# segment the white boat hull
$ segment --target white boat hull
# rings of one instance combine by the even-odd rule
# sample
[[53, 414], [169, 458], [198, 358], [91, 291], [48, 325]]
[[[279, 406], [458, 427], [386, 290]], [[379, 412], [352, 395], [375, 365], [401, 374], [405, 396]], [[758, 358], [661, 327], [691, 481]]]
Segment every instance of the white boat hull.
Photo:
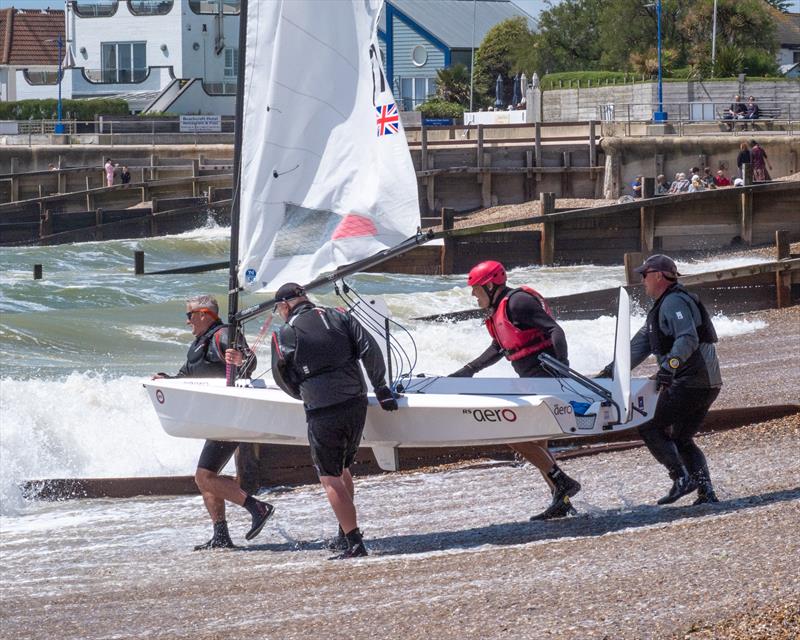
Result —
[[[634, 410], [629, 421], [618, 424], [615, 407], [602, 407], [598, 397], [585, 416], [578, 416], [569, 401], [576, 399], [576, 393], [562, 389], [562, 382], [575, 389], [575, 381], [550, 378], [493, 379], [489, 378], [415, 378], [398, 402], [399, 410], [391, 412], [382, 411], [371, 393], [362, 445], [373, 448], [382, 467], [393, 468], [391, 452], [400, 447], [438, 447], [471, 446], [563, 438], [604, 433], [635, 427], [649, 419]], [[299, 445], [308, 445], [303, 403], [290, 397], [275, 385], [245, 381], [234, 387], [226, 387], [223, 379], [184, 379], [150, 380], [144, 383], [165, 432], [177, 437]], [[651, 417], [657, 395], [654, 382], [646, 379], [631, 379], [631, 398], [634, 405]], [[611, 380], [597, 380], [602, 386], [611, 385]]]

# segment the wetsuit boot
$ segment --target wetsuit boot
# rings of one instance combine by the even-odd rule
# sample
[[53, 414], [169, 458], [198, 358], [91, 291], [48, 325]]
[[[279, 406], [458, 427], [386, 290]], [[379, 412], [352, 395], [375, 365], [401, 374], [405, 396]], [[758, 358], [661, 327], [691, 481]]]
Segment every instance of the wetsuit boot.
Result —
[[580, 483], [566, 475], [556, 464], [553, 469], [547, 474], [554, 484], [551, 503], [545, 511], [530, 518], [531, 521], [552, 519], [564, 517], [576, 512], [569, 499], [580, 491], [581, 487]]
[[328, 540], [327, 544], [327, 548], [332, 551], [344, 551], [348, 549], [349, 545], [345, 534], [339, 525], [337, 535], [333, 538]]
[[707, 468], [694, 473], [693, 478], [697, 486], [698, 496], [692, 505], [697, 505], [711, 503], [717, 503], [719, 502], [712, 485]]
[[244, 506], [252, 516], [252, 523], [251, 528], [245, 536], [246, 540], [251, 540], [258, 535], [274, 511], [274, 507], [270, 504], [256, 499], [249, 495], [245, 501]]
[[342, 554], [328, 558], [331, 559], [346, 559], [369, 556], [367, 550], [364, 544], [361, 531], [357, 528], [356, 528], [346, 534], [344, 534], [349, 546]]
[[193, 550], [197, 551], [215, 549], [232, 549], [236, 547], [230, 538], [226, 521], [223, 520], [218, 522], [214, 523], [214, 532], [212, 538], [204, 544], [196, 545]]
[[697, 489], [697, 484], [693, 477], [689, 475], [684, 466], [671, 468], [669, 474], [674, 483], [668, 493], [657, 501], [658, 505], [670, 504], [676, 501], [680, 498]]

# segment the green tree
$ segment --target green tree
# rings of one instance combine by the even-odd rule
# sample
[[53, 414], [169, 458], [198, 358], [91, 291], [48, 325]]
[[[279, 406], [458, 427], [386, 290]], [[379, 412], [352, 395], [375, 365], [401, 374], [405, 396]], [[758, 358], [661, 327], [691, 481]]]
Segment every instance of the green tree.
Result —
[[515, 73], [521, 70], [519, 57], [520, 52], [532, 46], [534, 38], [528, 26], [527, 20], [521, 16], [500, 22], [489, 30], [475, 53], [475, 64], [474, 77], [476, 106], [493, 103], [496, 78], [500, 75], [504, 82], [504, 102], [509, 103], [514, 89], [511, 79]]
[[601, 68], [600, 61], [602, 53], [599, 40], [599, 27], [597, 18], [600, 14], [605, 0], [565, 0], [559, 4], [548, 1], [549, 8], [539, 15], [539, 30], [532, 39], [532, 47], [526, 55], [520, 57], [520, 62], [525, 68], [526, 73], [538, 72], [540, 76], [550, 73], [565, 71], [586, 70], [596, 70]]
[[437, 81], [436, 100], [442, 102], [455, 103], [465, 106], [469, 106], [470, 75], [466, 66], [462, 64], [455, 64], [450, 67], [437, 70]]

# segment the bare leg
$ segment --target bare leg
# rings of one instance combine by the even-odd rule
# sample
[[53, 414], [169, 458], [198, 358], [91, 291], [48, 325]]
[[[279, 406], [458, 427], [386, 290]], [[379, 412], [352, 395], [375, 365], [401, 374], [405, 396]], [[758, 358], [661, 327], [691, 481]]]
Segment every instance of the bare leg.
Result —
[[221, 476], [207, 469], [197, 468], [195, 476], [195, 481], [202, 494], [205, 505], [213, 522], [218, 522], [225, 519], [225, 499], [243, 507], [247, 495], [234, 480]]
[[349, 468], [345, 468], [341, 477], [351, 498], [354, 499], [354, 485], [351, 473], [350, 474]]
[[510, 447], [538, 469], [552, 490], [554, 486], [552, 481], [547, 474], [552, 470], [556, 463], [554, 458], [546, 446], [546, 442], [540, 441], [532, 441], [523, 443], [509, 444]]
[[[340, 476], [320, 476], [320, 482], [325, 490], [330, 504], [343, 531], [347, 534], [357, 528], [357, 523], [356, 510], [351, 492], [348, 488], [348, 483], [345, 479], [345, 472]], [[350, 485], [352, 488], [352, 478], [350, 477]], [[349, 477], [349, 470], [346, 475]]]

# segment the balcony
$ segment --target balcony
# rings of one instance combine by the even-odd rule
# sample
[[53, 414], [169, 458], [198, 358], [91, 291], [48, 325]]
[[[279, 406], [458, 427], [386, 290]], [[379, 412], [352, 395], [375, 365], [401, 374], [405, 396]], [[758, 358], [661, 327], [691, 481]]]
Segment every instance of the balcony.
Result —
[[189, 0], [189, 8], [196, 14], [217, 14], [219, 10], [219, 4], [222, 3], [222, 9], [224, 14], [231, 15], [240, 13], [240, 0]]
[[167, 15], [172, 9], [174, 5], [174, 0], [127, 0], [128, 9], [131, 14], [137, 16], [156, 16]]
[[58, 71], [30, 71], [26, 69], [23, 72], [25, 81], [30, 85], [35, 86], [39, 86], [54, 85], [58, 84]]
[[236, 79], [228, 82], [215, 82], [211, 83], [207, 82], [203, 82], [204, 91], [209, 95], [235, 95], [237, 87]]
[[92, 18], [113, 16], [116, 12], [118, 7], [118, 0], [94, 0], [90, 1], [78, 0], [71, 0], [71, 7], [73, 12], [78, 16], [82, 18]]
[[149, 67], [144, 68], [124, 69], [83, 69], [83, 75], [90, 83], [97, 84], [133, 84], [142, 82], [147, 79], [149, 72]]

